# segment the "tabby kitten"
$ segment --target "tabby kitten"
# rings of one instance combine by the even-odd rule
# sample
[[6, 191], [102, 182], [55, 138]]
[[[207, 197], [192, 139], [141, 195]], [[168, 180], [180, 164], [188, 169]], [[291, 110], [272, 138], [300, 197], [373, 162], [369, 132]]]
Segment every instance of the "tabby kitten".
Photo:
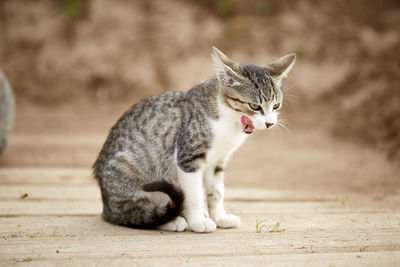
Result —
[[[130, 108], [112, 128], [106, 141], [93, 167], [101, 188], [103, 207], [103, 218], [110, 223], [138, 228], [155, 228], [172, 231], [183, 231], [188, 228], [196, 232], [211, 232], [218, 228], [234, 228], [240, 226], [240, 220], [237, 216], [226, 213], [223, 204], [224, 192], [223, 171], [230, 156], [255, 129], [259, 130], [273, 127], [277, 122], [278, 112], [282, 105], [281, 81], [288, 73], [295, 63], [295, 54], [290, 54], [266, 66], [242, 65], [231, 60], [214, 46], [212, 57], [215, 65], [216, 77], [204, 81], [195, 86], [187, 92], [171, 91], [144, 99]], [[207, 195], [208, 212], [204, 204]]]

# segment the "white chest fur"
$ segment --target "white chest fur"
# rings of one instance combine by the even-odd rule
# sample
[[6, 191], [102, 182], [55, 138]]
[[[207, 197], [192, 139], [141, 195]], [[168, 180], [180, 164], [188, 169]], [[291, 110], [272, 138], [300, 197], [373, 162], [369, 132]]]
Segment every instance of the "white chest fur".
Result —
[[243, 142], [248, 136], [248, 134], [244, 133], [242, 125], [240, 121], [241, 114], [224, 105], [221, 103], [219, 103], [219, 119], [211, 121], [211, 126], [213, 134], [213, 139], [211, 148], [207, 154], [207, 164], [215, 164], [221, 161], [226, 162], [231, 155]]

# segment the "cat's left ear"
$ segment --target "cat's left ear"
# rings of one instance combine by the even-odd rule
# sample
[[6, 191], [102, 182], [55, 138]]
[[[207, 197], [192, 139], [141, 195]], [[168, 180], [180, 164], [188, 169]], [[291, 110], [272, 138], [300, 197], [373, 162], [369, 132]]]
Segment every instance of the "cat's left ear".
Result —
[[269, 64], [265, 66], [272, 77], [278, 80], [279, 80], [287, 76], [287, 75], [290, 71], [294, 65], [296, 60], [296, 54], [292, 53], [293, 54], [290, 54], [280, 58], [272, 63]]
[[240, 84], [243, 77], [239, 74], [240, 72], [240, 64], [231, 60], [228, 57], [215, 47], [213, 45], [212, 50], [213, 48], [212, 58], [215, 66], [215, 70], [217, 75], [217, 77], [220, 83], [225, 86], [231, 86]]

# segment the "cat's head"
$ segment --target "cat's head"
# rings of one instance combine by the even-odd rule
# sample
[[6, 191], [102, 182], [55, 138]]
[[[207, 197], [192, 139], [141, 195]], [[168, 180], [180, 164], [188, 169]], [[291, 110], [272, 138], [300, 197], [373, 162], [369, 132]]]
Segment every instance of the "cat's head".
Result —
[[281, 81], [288, 73], [294, 65], [296, 58], [296, 54], [289, 54], [267, 65], [243, 65], [233, 61], [216, 48], [214, 46], [212, 56], [215, 66], [217, 76], [219, 83], [219, 87], [222, 99], [227, 106], [242, 114], [241, 119], [245, 132], [250, 133], [255, 129], [264, 129], [273, 127], [277, 123], [278, 113], [282, 106], [283, 95], [281, 89]]

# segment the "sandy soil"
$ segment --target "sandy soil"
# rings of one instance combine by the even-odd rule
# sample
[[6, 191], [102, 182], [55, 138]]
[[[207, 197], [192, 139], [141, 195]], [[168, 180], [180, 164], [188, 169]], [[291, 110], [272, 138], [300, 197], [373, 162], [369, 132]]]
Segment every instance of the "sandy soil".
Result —
[[215, 45], [234, 59], [244, 63], [263, 64], [290, 52], [298, 53], [298, 62], [284, 88], [290, 89], [287, 95], [295, 100], [285, 106], [286, 112], [308, 116], [304, 121], [329, 122], [324, 124], [336, 137], [384, 150], [392, 161], [399, 165], [400, 137], [400, 83], [400, 53], [398, 48], [400, 44], [400, 7], [397, 0], [349, 1], [320, 2], [309, 0], [296, 1], [232, 0], [196, 0], [186, 1], [182, 0], [94, 1], [7, 1], [0, 2], [0, 59], [1, 67], [9, 77], [19, 101], [23, 99], [38, 105], [53, 106], [68, 103], [83, 106], [93, 104], [106, 105], [126, 100], [132, 103], [143, 97], [175, 88], [185, 91], [198, 82], [214, 74], [209, 56], [211, 45]]

